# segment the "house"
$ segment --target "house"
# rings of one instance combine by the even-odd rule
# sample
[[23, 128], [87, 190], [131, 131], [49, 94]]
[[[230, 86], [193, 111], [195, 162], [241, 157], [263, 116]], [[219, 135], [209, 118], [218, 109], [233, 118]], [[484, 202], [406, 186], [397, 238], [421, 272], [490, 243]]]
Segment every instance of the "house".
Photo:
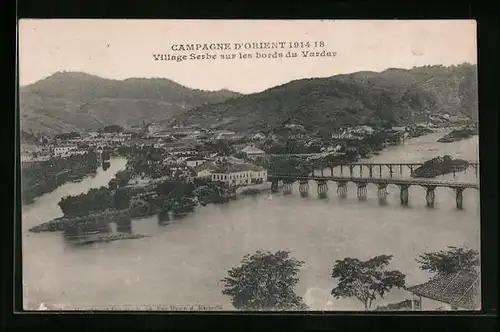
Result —
[[412, 300], [415, 295], [419, 297], [420, 306], [419, 310], [427, 311], [446, 310], [480, 310], [481, 306], [481, 301], [480, 278], [478, 272], [468, 271], [460, 271], [455, 273], [446, 275], [438, 275], [425, 283], [409, 287], [406, 290], [411, 294]]
[[223, 164], [227, 163], [236, 164], [241, 164], [245, 163], [244, 160], [231, 156], [221, 155], [217, 155], [211, 156], [216, 163]]
[[265, 135], [261, 133], [259, 133], [255, 134], [252, 138], [254, 140], [262, 140], [266, 138], [266, 136]]
[[84, 155], [88, 153], [88, 150], [82, 149], [79, 149], [75, 150], [71, 150], [65, 153], [63, 156], [67, 156], [80, 155]]
[[199, 152], [195, 150], [191, 149], [175, 149], [171, 148], [169, 153], [175, 156], [193, 156], [199, 154]]
[[53, 152], [54, 156], [58, 157], [62, 156], [67, 155], [69, 151], [78, 149], [77, 145], [61, 145], [63, 146], [58, 146], [54, 147]]
[[236, 133], [232, 131], [222, 130], [217, 133], [216, 139], [226, 139], [230, 138], [235, 135], [236, 135]]
[[399, 132], [403, 132], [407, 131], [407, 128], [404, 126], [395, 126], [391, 128], [394, 131]]
[[168, 156], [164, 158], [162, 162], [163, 165], [173, 165], [177, 164], [177, 159], [173, 156]]
[[197, 156], [191, 156], [193, 157], [189, 157], [186, 159], [184, 161], [188, 167], [195, 167], [203, 164], [207, 162], [207, 160], [201, 157]]
[[163, 148], [166, 144], [167, 143], [157, 142], [155, 143], [153, 143], [153, 148], [159, 149]]
[[215, 167], [212, 163], [206, 162], [203, 164], [199, 165], [192, 168], [194, 172], [193, 173], [195, 177], [200, 178], [210, 178], [213, 170], [215, 169]]
[[261, 167], [249, 164], [228, 164], [230, 163], [220, 166], [212, 172], [212, 181], [224, 182], [230, 186], [243, 186], [253, 184], [267, 182], [267, 170]]
[[245, 153], [248, 158], [253, 158], [262, 156], [266, 155], [264, 151], [257, 148], [253, 145], [250, 145], [243, 149], [242, 152]]
[[193, 176], [193, 169], [186, 166], [178, 165], [176, 166], [170, 167], [170, 176], [174, 178], [176, 177], [183, 178], [188, 178], [192, 176]]

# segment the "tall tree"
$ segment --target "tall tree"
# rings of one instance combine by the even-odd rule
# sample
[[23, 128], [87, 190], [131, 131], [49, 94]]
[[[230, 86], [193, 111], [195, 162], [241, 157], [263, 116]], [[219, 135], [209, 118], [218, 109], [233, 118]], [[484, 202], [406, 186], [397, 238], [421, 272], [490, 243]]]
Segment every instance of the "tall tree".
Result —
[[354, 297], [363, 303], [365, 310], [371, 309], [372, 302], [379, 295], [382, 299], [385, 294], [395, 287], [402, 288], [405, 286], [405, 275], [399, 271], [395, 270], [386, 270], [393, 256], [391, 255], [380, 255], [364, 261], [354, 258], [346, 258], [335, 262], [331, 275], [332, 279], [338, 279], [338, 283], [331, 293], [335, 298], [343, 298]]
[[233, 268], [228, 273], [229, 276], [221, 280], [224, 286], [222, 293], [229, 296], [234, 307], [238, 309], [249, 310], [304, 310], [307, 308], [301, 297], [295, 294], [294, 289], [299, 280], [298, 276], [299, 268], [305, 263], [290, 256], [290, 252], [281, 250], [274, 253], [258, 251], [251, 255], [244, 255], [241, 265]]
[[429, 252], [419, 255], [416, 260], [422, 270], [437, 274], [452, 274], [462, 270], [469, 271], [474, 271], [479, 265], [480, 260], [478, 251], [464, 247], [466, 246], [459, 247], [451, 246], [447, 246], [447, 249], [436, 252]]

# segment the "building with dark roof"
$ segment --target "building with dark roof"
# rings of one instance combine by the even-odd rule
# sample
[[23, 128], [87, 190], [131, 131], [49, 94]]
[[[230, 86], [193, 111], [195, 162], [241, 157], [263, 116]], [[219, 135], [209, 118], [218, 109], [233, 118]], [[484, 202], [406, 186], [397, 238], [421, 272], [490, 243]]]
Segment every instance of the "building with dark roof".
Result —
[[188, 167], [196, 167], [203, 164], [207, 162], [208, 161], [204, 158], [200, 156], [193, 156], [186, 158], [184, 161]]
[[417, 295], [420, 299], [420, 306], [419, 310], [429, 311], [442, 310], [480, 310], [481, 306], [481, 302], [480, 277], [478, 272], [468, 271], [459, 271], [459, 272], [447, 275], [439, 275], [424, 283], [406, 288], [413, 296]]
[[253, 145], [250, 145], [243, 149], [242, 150], [243, 154], [244, 152], [248, 158], [253, 158], [263, 156], [265, 155], [265, 152], [262, 150], [257, 148]]

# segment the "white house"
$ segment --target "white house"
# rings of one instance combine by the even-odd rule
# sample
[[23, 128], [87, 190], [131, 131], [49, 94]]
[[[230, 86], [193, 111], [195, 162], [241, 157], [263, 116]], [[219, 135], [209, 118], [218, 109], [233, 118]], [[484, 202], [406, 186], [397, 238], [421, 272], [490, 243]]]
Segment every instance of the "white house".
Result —
[[207, 162], [207, 160], [201, 157], [193, 156], [194, 157], [189, 157], [186, 159], [184, 161], [188, 167], [196, 167], [203, 164]]
[[177, 149], [171, 149], [170, 152], [172, 155], [177, 156], [193, 156], [200, 153], [195, 150]]
[[267, 137], [263, 134], [261, 133], [257, 133], [251, 138], [254, 140], [262, 140], [266, 138]]
[[77, 145], [61, 145], [63, 146], [58, 146], [54, 147], [53, 152], [54, 156], [60, 157], [61, 156], [67, 155], [69, 151], [76, 150], [78, 149]]
[[225, 164], [216, 169], [212, 173], [212, 181], [216, 181], [223, 182], [231, 186], [243, 186], [258, 183], [267, 182], [267, 171], [263, 168], [254, 165], [246, 164]]
[[264, 151], [257, 148], [253, 145], [250, 145], [243, 149], [242, 152], [245, 153], [248, 158], [253, 158], [266, 155]]
[[480, 310], [481, 306], [481, 301], [480, 278], [478, 272], [464, 271], [459, 272], [447, 275], [438, 275], [425, 283], [409, 287], [405, 290], [409, 291], [412, 302], [415, 296], [419, 296], [419, 304], [418, 308], [413, 307], [412, 310], [432, 311], [441, 310], [445, 311], [450, 310]]
[[219, 131], [216, 137], [216, 139], [226, 139], [235, 135], [236, 135], [236, 133], [232, 131], [222, 130], [223, 131]]
[[75, 150], [71, 150], [65, 153], [63, 156], [81, 155], [87, 154], [89, 152], [86, 150], [79, 149]]
[[163, 148], [166, 144], [167, 143], [162, 143], [156, 142], [158, 143], [154, 143], [153, 146], [154, 148], [158, 149]]
[[245, 163], [244, 160], [232, 156], [220, 155], [211, 156], [211, 159], [212, 157], [214, 161], [220, 164], [230, 163], [233, 164], [241, 164]]

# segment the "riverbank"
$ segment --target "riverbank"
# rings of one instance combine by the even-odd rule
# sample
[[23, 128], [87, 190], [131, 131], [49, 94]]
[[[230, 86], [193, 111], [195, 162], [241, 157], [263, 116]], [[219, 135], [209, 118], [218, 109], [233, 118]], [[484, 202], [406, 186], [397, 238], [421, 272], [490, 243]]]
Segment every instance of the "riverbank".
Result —
[[148, 235], [136, 234], [114, 234], [108, 235], [104, 234], [100, 234], [95, 236], [73, 239], [68, 242], [72, 245], [77, 246], [81, 246], [90, 245], [96, 243], [107, 243], [122, 240], [140, 239], [145, 238], [152, 237]]
[[448, 134], [437, 140], [437, 142], [444, 143], [449, 143], [466, 139], [470, 138], [473, 136], [478, 135], [478, 131], [477, 128], [462, 128], [464, 129], [460, 129], [454, 130]]
[[[301, 269], [296, 291], [312, 310], [363, 310], [361, 303], [355, 299], [334, 299], [330, 293], [335, 284], [329, 273], [334, 262], [349, 257], [362, 260], [381, 254], [395, 254], [389, 269], [397, 269], [407, 275], [407, 285], [414, 285], [428, 281], [429, 276], [420, 270], [414, 260], [423, 252], [438, 251], [449, 245], [480, 248], [479, 192], [473, 190], [464, 190], [465, 209], [459, 212], [455, 210], [455, 194], [447, 188], [436, 188], [436, 208], [431, 210], [425, 207], [425, 191], [419, 187], [409, 187], [411, 208], [400, 208], [399, 189], [389, 186], [388, 204], [382, 207], [378, 203], [376, 186], [368, 186], [368, 200], [360, 203], [356, 196], [356, 185], [350, 184], [348, 198], [339, 201], [333, 194], [329, 200], [316, 199], [315, 194], [306, 199], [297, 194], [287, 195], [273, 194], [272, 199], [260, 195], [235, 200], [229, 204], [209, 205], [165, 227], [159, 224], [156, 216], [132, 222], [133, 233], [151, 235], [148, 239], [133, 241], [118, 241], [108, 244], [86, 246], [81, 249], [68, 246], [57, 233], [28, 234], [26, 228], [60, 216], [61, 212], [57, 204], [64, 195], [77, 195], [92, 188], [106, 185], [116, 171], [122, 169], [124, 161], [112, 161], [110, 169], [105, 173], [100, 169], [96, 178], [89, 178], [78, 184], [68, 184], [34, 202], [23, 215], [23, 278], [26, 285], [23, 302], [26, 310], [37, 309], [42, 301], [50, 309], [64, 302], [66, 310], [71, 310], [124, 303], [132, 307], [146, 303], [153, 305], [172, 305], [181, 303], [214, 303], [222, 306], [224, 310], [235, 310], [227, 296], [222, 294], [218, 281], [227, 276], [227, 271], [239, 264], [244, 256], [260, 249], [265, 251], [290, 250], [293, 257], [306, 262]], [[436, 156], [436, 152], [471, 161], [477, 158], [477, 139], [446, 144], [436, 143], [439, 133], [431, 136], [409, 140], [406, 144], [392, 147], [365, 162], [407, 162], [428, 160]], [[383, 300], [373, 302], [373, 307], [401, 301], [406, 294], [391, 291]], [[474, 174], [461, 172], [461, 181], [475, 180]], [[311, 182], [311, 192], [316, 190], [315, 182]]]
[[95, 175], [100, 163], [95, 153], [91, 152], [84, 155], [76, 155], [66, 158], [53, 158], [33, 166], [28, 167], [29, 163], [21, 163], [22, 204], [24, 205], [33, 203], [34, 199], [43, 195], [51, 192], [63, 184], [70, 182], [79, 181], [88, 176]]
[[466, 160], [458, 159], [453, 159], [450, 155], [446, 155], [442, 157], [437, 157], [427, 161], [421, 166], [413, 171], [411, 175], [413, 177], [430, 178], [434, 178], [438, 176], [462, 171], [468, 167], [468, 164]]

